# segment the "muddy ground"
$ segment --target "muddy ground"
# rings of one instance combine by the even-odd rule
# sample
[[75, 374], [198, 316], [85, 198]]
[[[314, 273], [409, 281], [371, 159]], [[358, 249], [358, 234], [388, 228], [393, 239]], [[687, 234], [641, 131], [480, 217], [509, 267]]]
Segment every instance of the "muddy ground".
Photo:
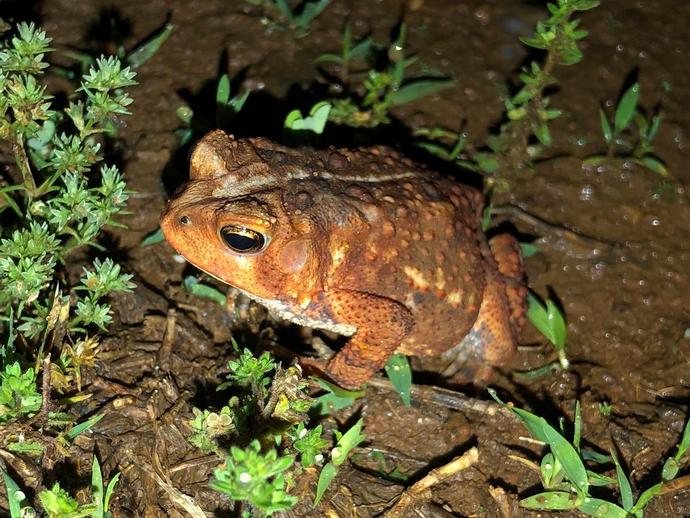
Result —
[[[106, 416], [80, 444], [85, 461], [36, 472], [35, 485], [69, 478], [86, 486], [91, 452], [96, 450], [107, 474], [123, 472], [114, 503], [114, 516], [189, 516], [182, 503], [188, 498], [211, 516], [234, 516], [231, 504], [206, 487], [218, 457], [205, 456], [185, 442], [192, 406], [216, 405], [214, 390], [231, 356], [229, 320], [223, 307], [184, 292], [180, 282], [193, 268], [177, 261], [166, 242], [142, 249], [141, 238], [154, 231], [171, 189], [184, 180], [186, 151], [178, 145], [176, 108], [188, 101], [200, 112], [213, 100], [209, 88], [222, 70], [242, 77], [242, 87], [255, 91], [234, 128], [237, 134], [279, 137], [282, 120], [290, 108], [310, 106], [319, 75], [311, 61], [322, 52], [339, 49], [342, 24], [349, 18], [357, 35], [371, 34], [385, 42], [404, 11], [409, 28], [409, 48], [424, 63], [456, 79], [456, 85], [442, 93], [395, 110], [397, 131], [368, 135], [371, 140], [409, 147], [409, 130], [425, 125], [457, 129], [463, 120], [472, 141], [481, 142], [502, 117], [504, 89], [528, 54], [517, 38], [546, 16], [542, 1], [334, 1], [301, 39], [261, 23], [261, 9], [241, 0], [119, 0], [52, 0], [43, 2], [7, 4], [40, 24], [54, 39], [54, 61], [65, 61], [58, 52], [70, 48], [93, 50], [108, 46], [103, 18], [119, 19], [125, 47], [130, 48], [170, 18], [175, 27], [172, 37], [152, 59], [137, 71], [139, 84], [130, 92], [135, 101], [118, 149], [132, 195], [126, 231], [112, 231], [109, 245], [140, 288], [115, 298], [116, 322], [105, 342], [96, 369], [86, 373], [85, 390], [94, 396], [74, 411], [84, 416], [105, 411]], [[491, 384], [505, 397], [556, 423], [559, 416], [571, 420], [576, 399], [582, 401], [584, 443], [604, 453], [615, 448], [639, 490], [657, 482], [663, 460], [673, 451], [687, 418], [690, 389], [690, 212], [686, 158], [690, 125], [690, 75], [688, 71], [690, 6], [687, 2], [604, 0], [599, 8], [584, 14], [582, 25], [591, 33], [584, 43], [584, 60], [576, 66], [556, 69], [560, 84], [552, 104], [565, 112], [553, 125], [554, 145], [547, 160], [494, 196], [494, 204], [515, 204], [544, 219], [622, 247], [600, 255], [549, 235], [537, 241], [540, 253], [526, 260], [530, 288], [543, 297], [553, 292], [567, 314], [569, 370], [530, 380], [507, 372], [497, 374]], [[539, 490], [538, 475], [508, 456], [516, 454], [538, 460], [540, 447], [525, 440], [526, 430], [510, 415], [497, 409], [484, 390], [469, 390], [468, 397], [447, 405], [444, 398], [418, 395], [412, 408], [402, 407], [389, 389], [369, 387], [365, 398], [354, 408], [325, 420], [329, 428], [345, 423], [358, 413], [364, 417], [367, 439], [315, 512], [301, 504], [291, 516], [376, 516], [389, 507], [404, 486], [381, 478], [370, 452], [377, 450], [413, 481], [476, 444], [479, 463], [434, 488], [432, 506], [409, 516], [546, 516], [515, 509], [514, 501]], [[598, 113], [601, 104], [611, 107], [631, 73], [639, 78], [644, 108], [662, 104], [666, 117], [657, 140], [657, 153], [669, 167], [668, 181], [631, 163], [615, 162], [596, 170], [582, 168], [582, 158], [603, 149]], [[530, 370], [553, 360], [553, 351], [530, 325], [510, 371]], [[683, 490], [654, 499], [646, 516], [671, 517], [690, 516], [690, 491]], [[534, 230], [516, 221], [514, 230], [535, 237]], [[492, 488], [502, 488], [506, 501], [492, 497]], [[611, 404], [610, 417], [599, 412], [601, 403]], [[281, 345], [300, 350], [296, 339]], [[306, 484], [305, 503], [314, 487]]]

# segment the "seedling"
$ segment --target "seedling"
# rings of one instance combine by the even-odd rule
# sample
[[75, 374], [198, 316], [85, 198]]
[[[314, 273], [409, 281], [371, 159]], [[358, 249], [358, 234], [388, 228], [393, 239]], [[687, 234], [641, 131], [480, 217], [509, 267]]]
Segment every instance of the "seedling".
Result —
[[[215, 471], [215, 479], [210, 486], [249, 506], [255, 516], [268, 516], [278, 511], [290, 509], [298, 501], [288, 491], [304, 469], [317, 467], [324, 463], [331, 442], [323, 438], [323, 429], [321, 425], [309, 429], [308, 412], [316, 406], [314, 400], [307, 396], [307, 383], [301, 378], [301, 370], [295, 366], [282, 370], [267, 352], [256, 358], [248, 349], [244, 349], [237, 359], [229, 362], [228, 381], [220, 385], [219, 389], [232, 388], [236, 393], [219, 412], [194, 409], [195, 418], [190, 422], [194, 432], [188, 441], [207, 452], [213, 452], [224, 457], [221, 442], [232, 436], [235, 443], [251, 439], [247, 448], [232, 447], [224, 465]], [[320, 486], [319, 499], [350, 452], [362, 439], [360, 422], [344, 434], [335, 431], [337, 443], [330, 454], [331, 460], [324, 467]]]
[[579, 20], [570, 20], [575, 13], [592, 9], [600, 3], [596, 0], [559, 0], [547, 4], [551, 16], [543, 22], [538, 22], [533, 35], [520, 40], [527, 46], [545, 51], [546, 55], [543, 64], [533, 61], [522, 71], [516, 93], [506, 98], [505, 105], [505, 120], [498, 133], [490, 136], [484, 145], [478, 145], [468, 142], [468, 136], [462, 132], [456, 133], [436, 128], [419, 130], [417, 134], [427, 138], [419, 144], [434, 155], [456, 163], [461, 167], [490, 177], [490, 181], [494, 182], [498, 176], [531, 169], [533, 161], [541, 157], [546, 149], [552, 145], [549, 123], [561, 115], [561, 111], [550, 107], [551, 101], [544, 91], [558, 83], [553, 71], [557, 65], [569, 66], [578, 63], [583, 57], [578, 44], [588, 33], [579, 29]]
[[340, 54], [332, 53], [323, 53], [314, 60], [314, 64], [327, 63], [337, 64], [338, 68], [340, 81], [342, 86], [348, 86], [353, 61], [358, 61], [365, 60], [371, 57], [376, 45], [373, 39], [369, 35], [356, 43], [352, 41], [351, 26], [348, 20], [344, 26], [342, 49]]
[[331, 0], [304, 0], [301, 5], [292, 10], [288, 0], [246, 0], [255, 5], [261, 5], [278, 10], [286, 21], [286, 25], [271, 20], [268, 18], [264, 18], [264, 22], [278, 29], [293, 29], [298, 37], [303, 37], [310, 33], [310, 25], [313, 20], [322, 13], [325, 8], [330, 4]]
[[[196, 121], [194, 111], [191, 107], [184, 105], [177, 108], [176, 113], [183, 126], [174, 130], [180, 139], [180, 145], [185, 145], [214, 128], [228, 128], [233, 120], [242, 109], [250, 93], [249, 90], [233, 95], [231, 89], [231, 80], [227, 74], [223, 74], [219, 79], [216, 87], [214, 121], [206, 120]], [[147, 242], [142, 244], [152, 244], [163, 240], [162, 232], [151, 236]]]
[[275, 449], [271, 449], [265, 453], [261, 453], [261, 446], [258, 440], [253, 440], [245, 450], [233, 445], [223, 466], [214, 470], [214, 479], [209, 486], [234, 500], [247, 502], [260, 516], [270, 516], [277, 512], [291, 509], [297, 502], [297, 497], [286, 493], [286, 472], [294, 463], [294, 456], [279, 456]]
[[612, 122], [602, 107], [600, 110], [600, 119], [603, 136], [607, 146], [607, 151], [605, 155], [597, 155], [587, 158], [583, 163], [596, 167], [611, 159], [629, 160], [662, 176], [667, 176], [668, 172], [665, 165], [654, 153], [653, 141], [658, 133], [663, 117], [661, 113], [657, 111], [648, 118], [638, 105], [640, 88], [638, 83], [634, 83], [622, 95], [616, 107]]
[[[540, 474], [543, 486], [547, 491], [522, 499], [519, 504], [525, 508], [537, 510], [578, 510], [586, 515], [601, 518], [643, 518], [645, 508], [654, 496], [673, 491], [690, 484], [690, 475], [673, 480], [677, 476], [679, 462], [690, 445], [690, 421], [686, 426], [675, 455], [666, 461], [662, 475], [662, 481], [643, 491], [635, 502], [631, 484], [613, 451], [608, 457], [580, 449], [580, 438], [582, 423], [579, 404], [576, 404], [573, 440], [569, 441], [543, 418], [529, 412], [504, 403], [499, 399], [494, 390], [489, 390], [491, 396], [515, 414], [523, 423], [533, 437], [549, 446], [550, 452], [543, 457], [540, 466], [522, 457], [510, 457], [528, 466]], [[591, 496], [590, 491], [591, 486], [616, 486], [621, 497], [620, 504]], [[604, 476], [589, 470], [584, 463], [589, 460], [600, 463], [612, 460], [616, 473], [616, 478]]]
[[338, 441], [335, 448], [331, 452], [331, 461], [326, 464], [321, 470], [317, 484], [316, 496], [313, 505], [314, 509], [318, 506], [327, 488], [338, 473], [339, 467], [347, 458], [353, 449], [357, 447], [367, 437], [361, 433], [363, 422], [361, 418], [346, 433], [334, 432]]
[[296, 109], [291, 111], [287, 116], [284, 123], [285, 128], [295, 131], [310, 131], [319, 134], [323, 133], [327, 121], [332, 107], [330, 103], [326, 101], [322, 101], [315, 104], [311, 109], [308, 116], [304, 117], [300, 111]]
[[557, 354], [560, 367], [567, 370], [571, 366], [566, 354], [567, 330], [564, 316], [558, 307], [551, 299], [547, 299], [544, 304], [532, 294], [528, 294], [528, 309], [527, 316], [530, 321], [552, 344]]
[[[105, 487], [100, 465], [95, 456], [92, 465], [92, 476], [91, 481], [92, 493], [91, 502], [81, 505], [78, 500], [62, 489], [59, 483], [55, 483], [51, 489], [41, 491], [38, 495], [41, 508], [49, 518], [80, 518], [84, 517], [99, 518], [111, 518], [110, 504], [115, 488], [120, 477], [120, 473], [116, 474]], [[27, 504], [25, 494], [6, 472], [2, 470], [3, 477], [9, 504], [10, 518], [23, 518], [36, 515], [36, 511]]]
[[364, 390], [353, 391], [345, 389], [321, 379], [315, 378], [314, 381], [326, 392], [317, 398], [314, 407], [316, 411], [319, 415], [325, 415], [334, 413], [342, 409], [353, 405], [357, 399], [362, 398], [365, 394]]
[[[115, 57], [126, 64], [135, 69], [141, 66], [148, 61], [156, 54], [171, 35], [175, 26], [170, 23], [165, 23], [163, 26], [156, 30], [135, 47], [129, 51], [125, 49], [121, 41], [116, 37], [114, 42], [116, 46]], [[64, 55], [77, 61], [83, 74], [96, 64], [96, 59], [92, 53], [76, 50], [66, 50]], [[71, 79], [75, 79], [76, 75], [71, 69], [57, 68], [57, 72]]]
[[[332, 108], [329, 118], [332, 122], [357, 127], [373, 127], [390, 122], [389, 110], [393, 107], [408, 103], [439, 91], [452, 85], [453, 81], [438, 74], [429, 74], [410, 78], [406, 77], [410, 67], [418, 61], [416, 57], [405, 57], [407, 28], [403, 23], [394, 42], [388, 47], [384, 67], [369, 69], [361, 86], [365, 93], [363, 97], [353, 95], [331, 100]], [[380, 47], [372, 43], [361, 42], [354, 47], [356, 53], [350, 50], [351, 40], [349, 25], [346, 25], [343, 36], [343, 55], [325, 54], [317, 58], [322, 62], [336, 63], [341, 67], [348, 66], [352, 59], [363, 57], [367, 53], [367, 60], [374, 62]], [[356, 92], [360, 88], [341, 85], [348, 91]], [[340, 78], [347, 81], [350, 72]]]
[[397, 352], [390, 358], [385, 367], [385, 371], [401, 398], [405, 406], [411, 406], [411, 397], [412, 375], [410, 365], [406, 356]]

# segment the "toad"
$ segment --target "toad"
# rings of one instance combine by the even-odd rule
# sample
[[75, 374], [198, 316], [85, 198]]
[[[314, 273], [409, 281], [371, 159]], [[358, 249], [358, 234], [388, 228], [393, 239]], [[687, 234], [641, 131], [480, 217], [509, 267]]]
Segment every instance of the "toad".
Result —
[[199, 140], [190, 157], [190, 182], [170, 201], [160, 223], [167, 242], [193, 265], [224, 282], [234, 286], [278, 316], [304, 326], [329, 330], [351, 338], [325, 365], [325, 374], [345, 388], [357, 388], [383, 367], [394, 352], [422, 356], [452, 352], [479, 360], [479, 364], [489, 368], [505, 366], [516, 350], [516, 337], [524, 321], [526, 291], [517, 241], [506, 233], [488, 240], [481, 229], [483, 197], [480, 192], [424, 167], [385, 147], [316, 150], [308, 148], [287, 148], [263, 138], [237, 139], [217, 129]]

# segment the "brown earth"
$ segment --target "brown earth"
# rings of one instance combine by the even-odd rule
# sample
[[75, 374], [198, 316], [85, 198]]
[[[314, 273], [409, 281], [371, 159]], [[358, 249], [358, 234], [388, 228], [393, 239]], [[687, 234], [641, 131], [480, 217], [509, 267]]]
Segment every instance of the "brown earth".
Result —
[[[138, 72], [131, 115], [122, 133], [121, 159], [132, 195], [126, 231], [112, 232], [113, 252], [135, 276], [137, 291], [115, 298], [116, 320], [94, 370], [86, 373], [85, 390], [94, 396], [74, 409], [82, 416], [106, 412], [92, 435], [79, 441], [84, 459], [34, 473], [36, 486], [69, 476], [88, 487], [89, 460], [95, 447], [106, 473], [123, 472], [114, 503], [114, 516], [189, 516], [184, 506], [191, 501], [210, 516], [234, 516], [231, 504], [206, 486], [219, 458], [204, 455], [186, 442], [192, 406], [216, 405], [215, 386], [224, 374], [229, 356], [229, 319], [222, 307], [186, 293], [179, 283], [193, 269], [177, 261], [167, 243], [141, 248], [141, 239], [155, 229], [170, 190], [184, 180], [184, 153], [173, 130], [180, 125], [174, 110], [188, 101], [200, 112], [213, 100], [212, 87], [220, 70], [243, 75], [242, 87], [255, 90], [234, 129], [240, 134], [279, 137], [282, 120], [290, 108], [311, 106], [319, 73], [311, 61], [322, 52], [339, 49], [342, 23], [351, 19], [355, 35], [371, 34], [384, 42], [404, 11], [409, 28], [409, 48], [423, 63], [457, 79], [452, 89], [395, 110], [398, 143], [377, 133], [367, 137], [405, 146], [407, 130], [422, 126], [457, 128], [462, 120], [471, 140], [480, 143], [501, 118], [506, 81], [513, 80], [527, 53], [517, 38], [546, 16], [541, 2], [421, 0], [333, 1], [303, 39], [261, 23], [261, 9], [243, 1], [122, 0], [118, 1], [53, 0], [33, 4], [31, 16], [54, 38], [54, 61], [63, 61], [58, 52], [70, 48], [97, 50], [105, 38], [101, 19], [114, 16], [125, 23], [124, 44], [129, 49], [169, 18], [175, 26], [171, 39]], [[603, 453], [615, 448], [639, 491], [657, 482], [663, 462], [680, 438], [687, 416], [690, 387], [690, 210], [687, 191], [690, 175], [684, 163], [690, 126], [690, 78], [685, 60], [690, 53], [689, 2], [604, 0], [599, 8], [582, 15], [582, 26], [591, 33], [583, 43], [585, 59], [576, 66], [558, 68], [559, 87], [552, 104], [565, 112], [553, 125], [554, 145], [546, 160], [493, 197], [494, 204], [514, 204], [546, 220], [620, 246], [597, 254], [550, 235], [537, 240], [540, 253], [526, 260], [531, 289], [545, 298], [552, 289], [568, 317], [568, 354], [573, 368], [531, 380], [506, 373], [493, 381], [502, 396], [556, 423], [561, 415], [570, 423], [576, 399], [582, 403], [584, 443]], [[387, 388], [371, 387], [357, 407], [326, 419], [328, 429], [345, 423], [358, 412], [364, 417], [367, 439], [315, 512], [303, 503], [290, 516], [376, 516], [388, 508], [404, 487], [377, 476], [383, 467], [370, 454], [377, 449], [385, 454], [385, 470], [396, 468], [414, 480], [476, 444], [479, 463], [434, 488], [431, 507], [411, 516], [545, 516], [513, 507], [516, 500], [540, 490], [538, 474], [508, 456], [517, 454], [538, 461], [542, 448], [523, 439], [528, 433], [518, 421], [491, 403], [464, 406], [439, 396], [418, 395], [412, 408], [404, 408]], [[655, 144], [670, 172], [668, 180], [628, 162], [613, 162], [595, 171], [582, 168], [582, 157], [604, 150], [597, 110], [602, 103], [611, 109], [627, 77], [636, 71], [641, 85], [641, 104], [650, 109], [661, 101], [666, 117]], [[523, 332], [522, 347], [513, 365], [516, 372], [536, 368], [554, 359], [550, 345], [531, 327]], [[690, 492], [686, 489], [654, 499], [645, 516], [671, 517], [690, 516]], [[492, 486], [506, 490], [507, 511], [491, 493]], [[517, 230], [535, 236], [534, 230], [515, 220]], [[611, 404], [611, 416], [600, 413], [601, 403]], [[472, 397], [489, 400], [485, 391], [475, 390]], [[313, 489], [306, 481], [305, 503]]]

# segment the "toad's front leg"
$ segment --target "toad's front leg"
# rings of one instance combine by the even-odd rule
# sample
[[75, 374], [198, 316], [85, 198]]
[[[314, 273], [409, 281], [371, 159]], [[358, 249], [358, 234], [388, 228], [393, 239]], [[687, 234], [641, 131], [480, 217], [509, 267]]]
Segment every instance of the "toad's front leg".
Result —
[[356, 327], [356, 331], [349, 341], [327, 364], [326, 371], [331, 378], [343, 387], [351, 389], [358, 388], [384, 366], [389, 358], [399, 347], [404, 338], [411, 332], [414, 322], [412, 314], [404, 305], [387, 298], [362, 292], [340, 289], [328, 289], [327, 298], [333, 315], [337, 321]]

